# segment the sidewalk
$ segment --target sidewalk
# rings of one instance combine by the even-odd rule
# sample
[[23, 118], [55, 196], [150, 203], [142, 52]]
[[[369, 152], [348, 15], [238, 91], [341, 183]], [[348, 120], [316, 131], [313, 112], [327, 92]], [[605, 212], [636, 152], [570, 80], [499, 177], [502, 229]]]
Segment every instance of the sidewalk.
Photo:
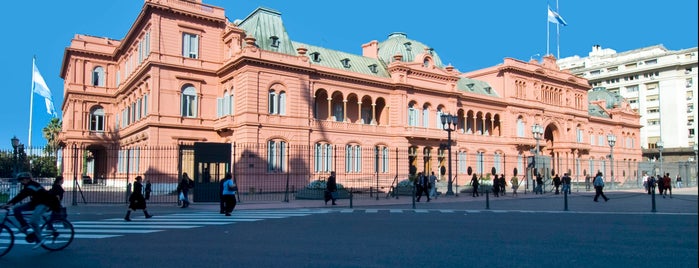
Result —
[[[535, 195], [530, 192], [525, 193], [521, 192], [514, 198], [509, 191], [504, 197], [495, 197], [489, 194], [486, 202], [485, 194], [475, 198], [468, 194], [460, 194], [456, 196], [441, 196], [428, 202], [423, 197], [422, 202], [415, 202], [415, 209], [444, 210], [514, 211], [535, 212], [560, 212], [565, 211], [565, 200], [563, 194], [556, 195], [550, 192], [542, 195]], [[572, 192], [568, 197], [568, 212], [605, 213], [639, 213], [652, 212], [652, 200], [650, 195], [638, 189], [630, 190], [605, 191], [606, 196], [611, 199], [606, 203], [601, 197], [599, 202], [593, 202], [594, 191], [586, 192]], [[247, 201], [238, 203], [235, 210], [286, 209], [332, 209], [336, 210], [347, 209], [414, 209], [411, 196], [401, 196], [397, 198], [372, 198], [338, 199], [338, 206], [327, 205], [321, 200], [293, 200], [289, 202], [273, 201]], [[697, 196], [697, 187], [673, 189], [673, 198], [662, 198], [659, 194], [655, 196], [656, 209], [655, 214], [670, 213], [697, 214], [698, 207]], [[179, 208], [174, 204], [149, 204], [148, 209], [153, 214], [166, 214], [190, 211], [219, 211], [219, 203], [192, 203], [191, 207], [184, 209]], [[69, 214], [117, 214], [125, 212], [127, 205], [101, 204], [80, 204], [76, 206], [68, 206]]]

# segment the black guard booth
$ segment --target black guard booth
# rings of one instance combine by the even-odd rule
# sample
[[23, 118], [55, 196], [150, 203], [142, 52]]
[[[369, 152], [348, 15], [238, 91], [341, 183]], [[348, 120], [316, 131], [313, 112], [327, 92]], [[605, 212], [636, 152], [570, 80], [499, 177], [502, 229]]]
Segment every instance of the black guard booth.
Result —
[[199, 143], [194, 143], [194, 176], [195, 186], [193, 190], [193, 202], [220, 202], [220, 197], [219, 193], [220, 187], [220, 181], [224, 179], [225, 174], [231, 171], [231, 143]]

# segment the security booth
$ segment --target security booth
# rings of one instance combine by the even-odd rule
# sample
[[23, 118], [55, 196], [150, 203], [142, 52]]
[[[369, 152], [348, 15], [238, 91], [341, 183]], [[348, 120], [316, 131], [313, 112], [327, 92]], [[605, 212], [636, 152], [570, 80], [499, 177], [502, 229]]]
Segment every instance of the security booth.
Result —
[[231, 143], [210, 143], [198, 142], [194, 144], [194, 169], [193, 180], [195, 181], [193, 190], [193, 202], [220, 202], [220, 181], [224, 179], [225, 174], [231, 172]]

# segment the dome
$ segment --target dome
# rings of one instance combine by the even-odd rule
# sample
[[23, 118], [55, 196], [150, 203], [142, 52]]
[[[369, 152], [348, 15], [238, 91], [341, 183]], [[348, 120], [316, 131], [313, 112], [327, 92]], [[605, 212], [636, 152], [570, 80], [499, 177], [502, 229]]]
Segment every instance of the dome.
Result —
[[386, 64], [390, 64], [393, 60], [393, 56], [400, 53], [403, 57], [402, 62], [414, 62], [416, 56], [425, 53], [425, 48], [429, 49], [435, 66], [442, 68], [444, 67], [438, 54], [428, 46], [416, 40], [408, 39], [406, 34], [401, 32], [396, 32], [389, 34], [388, 39], [378, 44], [378, 55], [379, 59], [383, 60]]

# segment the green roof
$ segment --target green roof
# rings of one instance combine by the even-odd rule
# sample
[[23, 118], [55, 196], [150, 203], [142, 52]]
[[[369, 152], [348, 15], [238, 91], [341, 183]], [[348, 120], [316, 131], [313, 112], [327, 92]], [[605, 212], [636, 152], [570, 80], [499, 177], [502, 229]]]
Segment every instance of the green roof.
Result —
[[469, 78], [461, 77], [457, 83], [457, 89], [460, 91], [473, 93], [485, 95], [494, 97], [498, 97], [496, 91], [492, 89], [492, 87], [486, 82]]
[[425, 53], [426, 48], [432, 54], [432, 58], [434, 61], [435, 66], [443, 68], [444, 66], [438, 54], [430, 47], [416, 40], [408, 39], [406, 33], [397, 32], [390, 33], [387, 40], [383, 41], [378, 44], [379, 49], [378, 54], [379, 58], [389, 65], [393, 60], [393, 56], [400, 53], [403, 57], [402, 62], [413, 62], [416, 55]]
[[390, 77], [385, 64], [378, 59], [366, 57], [358, 55], [311, 45], [297, 42], [292, 42], [295, 48], [303, 47], [309, 50], [305, 54], [309, 56], [311, 64], [327, 67], [381, 77]]
[[[611, 109], [615, 107], [620, 105], [623, 100], [623, 97], [616, 93], [608, 91], [605, 87], [597, 87], [588, 91], [588, 103], [598, 100], [605, 100], [605, 109]], [[606, 118], [610, 118], [610, 115], [604, 111], [604, 109], [596, 105], [589, 105], [588, 110], [588, 115]]]

